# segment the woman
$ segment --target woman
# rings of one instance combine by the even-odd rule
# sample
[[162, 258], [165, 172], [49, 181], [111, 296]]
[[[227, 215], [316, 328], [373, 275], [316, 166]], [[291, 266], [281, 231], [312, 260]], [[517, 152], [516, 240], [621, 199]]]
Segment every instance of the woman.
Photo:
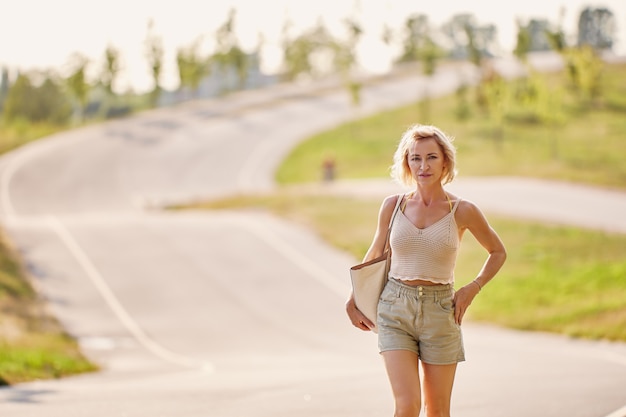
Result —
[[[494, 277], [505, 261], [506, 253], [503, 243], [476, 205], [446, 191], [443, 186], [455, 178], [455, 149], [450, 138], [435, 126], [415, 125], [405, 132], [395, 153], [392, 175], [398, 182], [415, 188], [412, 192], [402, 196], [390, 196], [385, 199], [379, 212], [377, 229], [372, 243], [364, 258], [364, 263], [383, 254], [389, 223], [398, 197], [403, 199], [391, 229], [390, 244], [392, 252], [389, 279], [379, 301], [377, 323], [372, 323], [356, 307], [352, 295], [345, 308], [353, 325], [362, 330], [370, 330], [377, 326], [379, 349], [383, 358], [394, 396], [396, 417], [418, 416], [423, 402], [427, 417], [450, 415], [450, 401], [457, 363], [465, 359], [460, 325], [467, 309], [480, 290]], [[487, 252], [487, 260], [472, 282], [454, 291], [454, 267], [461, 239], [467, 229]], [[421, 361], [424, 381], [420, 381], [419, 365]]]

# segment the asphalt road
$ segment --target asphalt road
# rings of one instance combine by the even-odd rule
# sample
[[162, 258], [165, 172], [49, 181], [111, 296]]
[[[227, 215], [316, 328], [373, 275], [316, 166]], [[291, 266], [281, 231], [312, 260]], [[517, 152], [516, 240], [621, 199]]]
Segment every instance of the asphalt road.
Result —
[[[353, 109], [345, 92], [322, 87], [284, 86], [230, 96], [223, 100], [196, 102], [61, 134], [20, 149], [0, 159], [0, 210], [3, 225], [25, 258], [38, 290], [48, 299], [50, 308], [82, 345], [86, 353], [104, 368], [100, 373], [0, 389], [0, 416], [123, 416], [144, 417], [379, 416], [392, 414], [391, 396], [374, 337], [351, 328], [342, 308], [348, 289], [347, 268], [357, 260], [326, 245], [309, 231], [262, 213], [164, 212], [157, 208], [164, 203], [272, 188], [272, 171], [288, 151], [304, 137], [350, 119], [415, 100], [427, 84], [421, 77], [406, 77], [377, 83], [364, 90], [362, 107]], [[626, 413], [626, 344], [581, 341], [548, 334], [525, 333], [467, 323], [464, 328], [468, 361], [459, 367], [453, 402], [453, 414], [469, 417], [561, 417], [624, 417]], [[473, 77], [469, 68], [447, 68], [427, 83], [431, 95], [453, 91], [463, 77]], [[459, 182], [457, 193], [479, 196], [480, 182]], [[388, 192], [389, 184], [349, 185], [360, 192]], [[624, 194], [607, 192], [603, 205], [624, 204]], [[528, 195], [519, 190], [514, 197], [531, 205]], [[567, 212], [585, 212], [567, 205]], [[526, 192], [538, 192], [529, 185]]]

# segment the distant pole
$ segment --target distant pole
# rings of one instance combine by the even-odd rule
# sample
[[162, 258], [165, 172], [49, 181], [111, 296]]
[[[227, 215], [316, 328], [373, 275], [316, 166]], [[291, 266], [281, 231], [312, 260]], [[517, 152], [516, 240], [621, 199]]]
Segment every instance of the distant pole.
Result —
[[335, 176], [335, 172], [336, 166], [334, 158], [330, 157], [327, 157], [323, 162], [322, 166], [323, 170], [323, 178], [324, 182], [331, 182], [334, 180]]

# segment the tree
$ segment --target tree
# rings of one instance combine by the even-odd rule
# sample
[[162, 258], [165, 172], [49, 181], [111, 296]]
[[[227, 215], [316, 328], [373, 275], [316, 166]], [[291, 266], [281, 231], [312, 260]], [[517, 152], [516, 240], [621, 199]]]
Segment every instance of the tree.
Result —
[[604, 66], [604, 62], [598, 55], [597, 51], [589, 45], [585, 45], [578, 48], [571, 48], [567, 50], [563, 54], [565, 58], [567, 71], [571, 84], [574, 90], [578, 95], [580, 102], [584, 105], [589, 104], [601, 95], [601, 77]]
[[588, 45], [597, 50], [607, 49], [611, 49], [613, 45], [613, 40], [616, 29], [614, 15], [608, 8], [595, 8], [587, 7], [581, 13], [579, 17], [578, 28], [578, 46]]
[[[444, 33], [452, 40], [454, 57], [467, 59], [476, 67], [479, 77], [475, 90], [475, 101], [479, 109], [494, 122], [494, 136], [497, 140], [496, 145], [500, 148], [503, 135], [503, 108], [506, 104], [506, 99], [509, 95], [506, 85], [490, 63], [484, 59], [495, 54], [491, 51], [495, 49], [497, 31], [495, 26], [491, 24], [479, 26], [472, 14], [460, 14], [455, 16], [443, 26]], [[464, 86], [457, 91], [458, 106], [457, 114], [461, 119], [469, 115], [466, 98], [467, 91]], [[527, 42], [527, 39], [522, 38], [522, 42]], [[524, 48], [528, 44], [522, 44]]]
[[468, 59], [475, 64], [484, 57], [496, 55], [497, 45], [497, 28], [494, 24], [479, 25], [472, 14], [465, 13], [455, 15], [447, 22], [443, 24], [441, 28], [443, 33], [451, 45], [451, 57], [459, 59]]
[[518, 29], [517, 42], [514, 53], [522, 62], [526, 64], [527, 74], [514, 81], [513, 91], [506, 95], [498, 97], [498, 93], [508, 93], [500, 85], [494, 84], [494, 88], [488, 89], [488, 93], [494, 98], [502, 100], [503, 96], [509, 98], [506, 106], [496, 103], [498, 108], [491, 110], [492, 114], [506, 107], [514, 107], [513, 113], [517, 112], [515, 117], [504, 113], [496, 114], [496, 119], [504, 117], [514, 117], [520, 121], [536, 123], [542, 121], [542, 113], [545, 94], [545, 89], [534, 69], [527, 61], [527, 54], [534, 50], [545, 50], [546, 46], [550, 49], [549, 29], [546, 21], [531, 20], [526, 26], [518, 19], [517, 24]]
[[511, 91], [503, 77], [494, 70], [483, 72], [483, 77], [479, 85], [482, 102], [482, 108], [489, 118], [493, 125], [493, 137], [497, 151], [502, 151], [502, 144], [504, 136], [504, 122], [505, 116], [511, 102]]
[[120, 52], [114, 46], [108, 45], [105, 51], [105, 60], [104, 65], [102, 69], [100, 78], [102, 85], [109, 96], [114, 96], [113, 87], [118, 75], [121, 68], [120, 61]]
[[[491, 106], [488, 102], [489, 98], [487, 92], [488, 84], [493, 81], [494, 70], [485, 62], [484, 58], [492, 55], [491, 50], [496, 38], [496, 29], [494, 25], [477, 26], [473, 16], [468, 14], [455, 15], [451, 22], [445, 25], [447, 33], [455, 40], [457, 56], [465, 56], [476, 67], [479, 72], [479, 82], [476, 88], [476, 103], [483, 111], [488, 111]], [[463, 47], [464, 53], [459, 55], [459, 47]], [[457, 43], [461, 39], [464, 43]]]
[[216, 33], [216, 40], [217, 44], [216, 51], [210, 61], [216, 64], [218, 68], [224, 75], [230, 71], [234, 70], [237, 77], [238, 84], [238, 88], [244, 88], [247, 81], [249, 66], [250, 62], [247, 54], [240, 48], [239, 43], [234, 30], [236, 13], [235, 9], [231, 9], [225, 23], [219, 27]]
[[394, 33], [392, 29], [390, 28], [388, 24], [384, 24], [381, 36], [381, 39], [385, 45], [390, 46], [394, 38]]
[[360, 94], [362, 85], [359, 81], [354, 79], [354, 70], [357, 64], [356, 48], [363, 31], [361, 27], [357, 21], [351, 18], [346, 18], [344, 22], [348, 35], [347, 41], [344, 43], [336, 41], [332, 42], [334, 53], [334, 66], [338, 69], [349, 92], [353, 105], [357, 106], [360, 105], [361, 98]]
[[565, 38], [565, 33], [560, 29], [558, 29], [553, 31], [549, 30], [546, 31], [546, 35], [551, 46], [553, 50], [560, 53], [564, 51], [567, 47], [566, 39]]
[[516, 20], [517, 32], [516, 41], [516, 45], [513, 52], [516, 57], [522, 61], [526, 61], [527, 55], [531, 48], [531, 37], [530, 32], [527, 26], [524, 26], [522, 22], [518, 19]]
[[467, 54], [469, 61], [479, 68], [482, 66], [483, 54], [477, 41], [475, 34], [475, 28], [470, 24], [468, 23], [464, 25], [463, 29], [466, 35], [467, 42], [466, 46]]
[[[444, 55], [442, 49], [435, 43], [432, 29], [427, 15], [420, 14], [410, 16], [405, 23], [405, 28], [403, 52], [398, 62], [420, 62], [422, 73], [430, 78], [435, 72], [437, 60]], [[430, 117], [430, 99], [427, 82], [424, 86], [423, 98], [419, 101], [422, 117], [426, 123]]]
[[[418, 56], [421, 63], [422, 73], [428, 77], [430, 77], [435, 73], [437, 61], [442, 55], [441, 49], [436, 45], [431, 36], [427, 34], [420, 49], [419, 48]], [[421, 110], [422, 116], [426, 122], [430, 119], [431, 109], [428, 82], [424, 84], [424, 90], [423, 97], [421, 101]]]
[[428, 19], [427, 15], [420, 14], [409, 16], [405, 22], [404, 29], [403, 50], [402, 54], [398, 60], [400, 62], [413, 62], [418, 60], [423, 43], [429, 35]]
[[548, 21], [544, 19], [531, 19], [526, 26], [522, 25], [520, 21], [517, 22], [518, 31], [517, 42], [514, 52], [518, 58], [523, 59], [528, 52], [541, 51], [548, 51], [552, 48], [548, 34], [550, 33], [550, 27]]
[[290, 22], [286, 22], [282, 29], [283, 42], [283, 60], [285, 68], [284, 72], [285, 76], [288, 80], [294, 80], [301, 74], [307, 74], [311, 75], [313, 71], [313, 67], [310, 58], [315, 47], [313, 43], [306, 34], [302, 34], [294, 39], [290, 39], [288, 33], [291, 25]]
[[2, 112], [3, 106], [8, 93], [10, 81], [9, 80], [9, 75], [8, 70], [5, 66], [4, 68], [3, 66], [0, 78], [0, 112]]
[[86, 76], [86, 69], [89, 63], [89, 60], [81, 54], [74, 54], [70, 59], [71, 72], [69, 76], [66, 80], [66, 83], [70, 93], [77, 104], [79, 112], [79, 119], [83, 121], [88, 101], [88, 97], [90, 90], [90, 86], [87, 81]]
[[36, 90], [38, 105], [38, 110], [42, 120], [58, 125], [65, 125], [69, 120], [72, 113], [71, 106], [61, 87], [54, 76], [46, 76], [45, 80]]
[[565, 8], [561, 7], [559, 14], [559, 21], [555, 29], [551, 30], [550, 28], [546, 29], [545, 33], [548, 41], [553, 50], [559, 53], [561, 53], [567, 48], [567, 44], [564, 30], [563, 29], [563, 21], [565, 14]]
[[177, 63], [180, 80], [180, 90], [186, 87], [190, 89], [193, 95], [196, 95], [200, 84], [205, 75], [207, 75], [209, 69], [206, 60], [201, 57], [199, 52], [201, 40], [201, 38], [199, 38], [188, 47], [180, 48], [177, 53]]
[[24, 74], [19, 74], [9, 90], [8, 90], [5, 102], [3, 114], [4, 119], [10, 122], [19, 118], [23, 118], [27, 120], [32, 120], [37, 118], [35, 108], [34, 110], [36, 99], [35, 89], [28, 75]]
[[489, 83], [491, 72], [483, 64], [483, 55], [478, 41], [475, 35], [475, 28], [469, 20], [464, 23], [463, 29], [466, 35], [467, 43], [466, 47], [468, 59], [478, 70], [480, 74], [479, 82], [476, 88], [476, 102], [478, 107], [486, 111], [489, 107], [487, 94], [486, 91], [487, 84]]
[[294, 39], [289, 39], [288, 31], [291, 25], [287, 22], [283, 29], [283, 44], [285, 72], [285, 77], [289, 80], [295, 80], [298, 76], [305, 75], [311, 77], [315, 77], [323, 72], [321, 63], [325, 57], [334, 55], [332, 39], [321, 21], [318, 21], [317, 25], [311, 29], [305, 31]]
[[470, 14], [458, 14], [453, 16], [450, 20], [444, 23], [441, 27], [442, 32], [447, 38], [449, 42], [451, 51], [450, 53], [453, 58], [461, 59], [465, 59], [469, 57], [468, 45], [469, 41], [468, 37], [468, 33], [473, 34], [473, 28], [477, 26], [474, 16]]
[[154, 24], [151, 19], [148, 24], [148, 33], [145, 41], [146, 51], [146, 56], [154, 84], [153, 89], [149, 95], [151, 106], [156, 106], [160, 97], [161, 91], [160, 79], [162, 72], [164, 51], [162, 39], [154, 31]]
[[35, 86], [27, 74], [19, 74], [15, 81], [8, 90], [3, 113], [4, 119], [8, 122], [13, 122], [21, 119], [34, 123], [47, 122], [59, 125], [66, 124], [72, 113], [71, 107], [61, 87], [54, 77], [46, 75], [41, 85]]

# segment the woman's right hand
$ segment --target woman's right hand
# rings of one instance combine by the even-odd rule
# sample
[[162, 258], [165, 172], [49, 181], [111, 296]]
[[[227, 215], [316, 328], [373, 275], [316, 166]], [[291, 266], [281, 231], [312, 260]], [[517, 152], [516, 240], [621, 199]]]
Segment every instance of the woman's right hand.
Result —
[[364, 331], [371, 331], [376, 325], [370, 321], [356, 306], [353, 295], [352, 294], [346, 303], [346, 311], [353, 325], [358, 328]]

